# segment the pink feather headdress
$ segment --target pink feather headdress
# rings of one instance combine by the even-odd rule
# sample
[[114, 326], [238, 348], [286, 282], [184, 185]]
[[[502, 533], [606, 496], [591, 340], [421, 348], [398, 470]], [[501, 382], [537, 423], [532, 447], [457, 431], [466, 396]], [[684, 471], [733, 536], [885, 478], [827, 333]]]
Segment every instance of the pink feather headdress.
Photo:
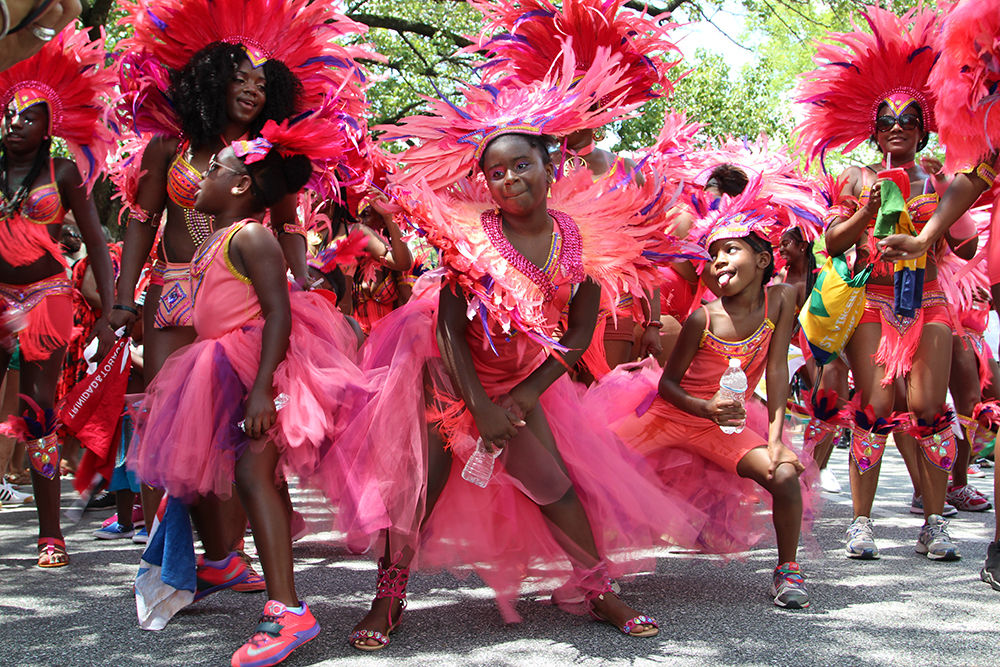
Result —
[[681, 61], [680, 51], [667, 35], [677, 24], [664, 20], [651, 20], [641, 13], [621, 8], [625, 0], [563, 0], [561, 9], [548, 0], [469, 0], [484, 15], [486, 24], [480, 36], [478, 49], [490, 52], [491, 60], [483, 66], [489, 79], [511, 78], [526, 85], [546, 78], [550, 69], [560, 67], [567, 51], [574, 53], [576, 77], [581, 76], [592, 66], [602, 48], [619, 57], [625, 72], [610, 98], [621, 96], [624, 104], [641, 103], [660, 96], [672, 94], [675, 81], [670, 78], [670, 70]]
[[347, 79], [360, 90], [366, 75], [354, 61], [358, 57], [371, 57], [371, 52], [361, 47], [340, 45], [331, 41], [335, 38], [363, 33], [368, 29], [333, 9], [333, 3], [304, 0], [124, 0], [120, 3], [127, 14], [120, 23], [134, 27], [134, 35], [118, 43], [122, 51], [144, 51], [172, 70], [181, 70], [196, 52], [214, 42], [219, 41], [242, 45], [255, 68], [270, 59], [280, 60], [298, 77], [304, 87], [306, 108], [316, 106], [331, 85]]
[[931, 73], [929, 84], [939, 94], [935, 110], [940, 127], [939, 141], [947, 148], [946, 167], [951, 172], [974, 165], [1000, 147], [1000, 109], [996, 106], [1000, 98], [1000, 4], [994, 0], [962, 0], [943, 18], [943, 27], [938, 44], [940, 57]]
[[894, 114], [899, 114], [909, 103], [916, 102], [922, 111], [924, 130], [937, 132], [934, 108], [936, 96], [927, 79], [937, 56], [934, 48], [937, 16], [933, 9], [915, 8], [901, 17], [873, 5], [861, 12], [871, 32], [863, 32], [852, 18], [853, 32], [826, 34], [833, 43], [818, 43], [814, 61], [819, 67], [800, 76], [796, 100], [804, 107], [805, 119], [797, 128], [800, 144], [807, 150], [807, 160], [822, 159], [828, 151], [842, 147], [844, 152], [854, 149], [874, 134], [877, 111], [882, 102], [888, 104]]
[[[425, 179], [433, 189], [444, 188], [465, 177], [476, 165], [489, 143], [501, 135], [514, 133], [562, 136], [581, 129], [596, 128], [623, 117], [639, 104], [623, 104], [621, 85], [623, 70], [605, 47], [599, 47], [590, 68], [582, 78], [574, 81], [575, 62], [570, 51], [562, 61], [562, 67], [551, 72], [541, 81], [526, 86], [466, 86], [462, 91], [466, 105], [459, 106], [449, 101], [424, 97], [431, 105], [432, 115], [412, 116], [402, 120], [398, 126], [380, 126], [373, 129], [386, 132], [379, 141], [388, 142], [403, 139], [416, 139], [422, 143], [401, 154], [398, 159], [408, 167], [408, 180]], [[611, 104], [598, 109], [596, 101], [610, 95], [616, 96]]]
[[46, 103], [49, 111], [51, 135], [61, 137], [66, 141], [88, 190], [92, 187], [97, 177], [104, 170], [107, 156], [114, 146], [114, 137], [102, 121], [106, 105], [105, 99], [111, 95], [115, 77], [113, 72], [105, 67], [104, 37], [91, 42], [86, 32], [66, 29], [42, 48], [40, 52], [0, 73], [0, 103], [4, 109], [13, 103], [17, 112], [39, 103]]
[[781, 224], [786, 230], [796, 226], [801, 230], [806, 241], [812, 241], [822, 234], [825, 226], [823, 220], [829, 208], [819, 179], [801, 170], [797, 159], [783, 146], [772, 148], [766, 135], [761, 134], [756, 141], [728, 137], [716, 148], [711, 148], [692, 155], [685, 177], [699, 187], [703, 188], [714, 170], [725, 163], [741, 169], [749, 179], [757, 178], [760, 182], [761, 191], [768, 193], [772, 205], [776, 207]]
[[761, 178], [750, 174], [750, 180], [743, 192], [734, 198], [724, 194], [719, 200], [703, 193], [694, 201], [694, 212], [701, 217], [692, 227], [688, 237], [707, 250], [716, 240], [747, 237], [752, 233], [775, 245], [785, 230], [785, 226], [780, 219], [779, 209], [771, 202], [771, 196], [763, 194]]
[[359, 149], [365, 141], [363, 126], [336, 109], [334, 98], [328, 98], [319, 109], [306, 112], [277, 124], [274, 120], [268, 120], [261, 130], [261, 137], [249, 140], [239, 140], [231, 144], [237, 156], [248, 164], [261, 160], [272, 150], [276, 150], [284, 156], [299, 154], [309, 158], [313, 166], [313, 173], [306, 187], [326, 198], [340, 199], [338, 193], [341, 185], [346, 181], [353, 181], [360, 173], [363, 177], [366, 167]]

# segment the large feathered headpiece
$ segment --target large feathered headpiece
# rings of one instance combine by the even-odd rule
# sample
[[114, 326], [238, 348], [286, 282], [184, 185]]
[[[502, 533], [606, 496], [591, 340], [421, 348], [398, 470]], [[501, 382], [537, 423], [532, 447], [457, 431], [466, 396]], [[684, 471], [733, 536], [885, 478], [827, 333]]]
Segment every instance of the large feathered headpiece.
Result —
[[772, 203], [770, 195], [763, 192], [761, 179], [753, 175], [742, 193], [734, 197], [725, 194], [717, 199], [705, 194], [695, 200], [693, 210], [699, 217], [690, 232], [688, 238], [707, 249], [717, 240], [747, 237], [752, 233], [775, 245], [785, 229], [776, 206]]
[[825, 226], [823, 221], [829, 206], [823, 194], [821, 181], [799, 169], [799, 161], [783, 146], [772, 148], [767, 135], [761, 134], [756, 141], [728, 137], [715, 147], [692, 154], [688, 165], [698, 171], [684, 175], [701, 189], [705, 186], [714, 170], [722, 165], [732, 165], [744, 172], [749, 179], [759, 179], [761, 190], [769, 195], [771, 203], [777, 210], [781, 224], [786, 228], [797, 227], [801, 230], [806, 241], [812, 241], [822, 233]]
[[863, 32], [852, 19], [853, 32], [826, 34], [831, 43], [818, 43], [814, 61], [819, 67], [800, 76], [797, 100], [803, 107], [805, 118], [797, 128], [800, 144], [807, 150], [807, 160], [821, 159], [830, 150], [842, 147], [845, 152], [855, 148], [873, 135], [878, 108], [885, 102], [897, 116], [910, 103], [916, 102], [922, 111], [924, 129], [933, 132], [938, 130], [934, 112], [935, 94], [927, 79], [937, 56], [934, 48], [937, 14], [931, 9], [916, 8], [901, 16], [871, 5], [861, 12], [871, 32]]
[[670, 79], [670, 70], [681, 61], [679, 49], [668, 37], [669, 30], [677, 25], [666, 20], [651, 20], [642, 13], [622, 8], [625, 0], [564, 0], [561, 9], [548, 0], [469, 0], [484, 15], [486, 23], [479, 39], [479, 49], [487, 51], [492, 59], [482, 67], [493, 80], [508, 77], [525, 84], [540, 81], [546, 77], [550, 69], [560, 67], [567, 51], [572, 51], [575, 61], [575, 76], [582, 76], [596, 61], [598, 50], [603, 48], [619, 58], [625, 70], [619, 84], [609, 99], [620, 96], [625, 104], [641, 103], [653, 98], [672, 94], [675, 81]]
[[316, 107], [330, 85], [345, 78], [363, 82], [365, 75], [353, 59], [371, 56], [370, 52], [360, 47], [342, 46], [332, 41], [338, 37], [366, 32], [366, 26], [356, 23], [334, 9], [334, 3], [303, 0], [123, 0], [121, 4], [128, 14], [120, 23], [133, 26], [134, 35], [118, 44], [122, 51], [144, 51], [170, 69], [181, 70], [194, 54], [209, 44], [219, 41], [241, 45], [255, 68], [272, 59], [281, 61], [296, 75], [304, 87], [306, 108]]
[[992, 0], [962, 0], [943, 18], [943, 27], [938, 44], [940, 57], [931, 73], [929, 85], [939, 93], [935, 111], [939, 125], [939, 139], [947, 149], [947, 167], [950, 172], [973, 165], [1000, 147], [1000, 108], [995, 107], [1000, 98], [1000, 4]]
[[107, 155], [114, 145], [114, 137], [102, 121], [115, 78], [113, 72], [105, 67], [104, 37], [91, 42], [86, 32], [66, 29], [42, 48], [40, 52], [0, 73], [0, 103], [4, 109], [13, 104], [16, 114], [36, 104], [45, 103], [49, 109], [50, 134], [64, 139], [73, 155], [84, 183], [90, 188], [104, 168]]
[[[403, 139], [417, 139], [421, 144], [404, 152], [399, 158], [409, 169], [408, 179], [425, 179], [433, 189], [443, 188], [468, 175], [492, 140], [505, 134], [519, 133], [533, 135], [564, 135], [580, 129], [595, 128], [621, 118], [639, 104], [621, 104], [623, 92], [620, 87], [623, 70], [604, 46], [596, 51], [594, 62], [582, 78], [574, 81], [575, 63], [571, 51], [562, 61], [562, 66], [534, 84], [523, 86], [467, 86], [461, 91], [466, 100], [463, 107], [449, 101], [424, 97], [431, 105], [432, 115], [412, 116], [402, 120], [399, 126], [380, 126], [373, 129], [386, 132], [380, 141], [387, 142]], [[610, 95], [615, 96], [612, 104], [598, 109], [596, 101]]]

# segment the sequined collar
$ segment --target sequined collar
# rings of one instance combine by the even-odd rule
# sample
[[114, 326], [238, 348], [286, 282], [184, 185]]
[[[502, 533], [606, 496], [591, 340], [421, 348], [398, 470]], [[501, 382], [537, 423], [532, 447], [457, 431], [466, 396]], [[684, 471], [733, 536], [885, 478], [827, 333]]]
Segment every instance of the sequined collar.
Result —
[[[546, 301], [551, 301], [556, 296], [557, 288], [552, 279], [545, 271], [534, 264], [518, 252], [503, 234], [501, 218], [497, 210], [493, 209], [481, 213], [481, 220], [485, 232], [492, 244], [508, 263], [534, 282], [542, 291]], [[561, 251], [558, 261], [560, 270], [574, 283], [582, 282], [585, 278], [582, 259], [582, 244], [579, 230], [573, 221], [567, 214], [549, 209], [548, 212], [555, 222], [562, 237]]]

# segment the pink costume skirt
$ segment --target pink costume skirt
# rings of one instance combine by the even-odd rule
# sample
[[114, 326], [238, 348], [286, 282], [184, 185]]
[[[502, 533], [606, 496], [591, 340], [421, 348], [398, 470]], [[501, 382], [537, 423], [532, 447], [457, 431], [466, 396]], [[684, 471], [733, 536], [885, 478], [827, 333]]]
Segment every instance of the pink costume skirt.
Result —
[[902, 317], [894, 314], [894, 287], [884, 285], [866, 285], [866, 306], [859, 324], [881, 323], [881, 338], [879, 347], [872, 359], [876, 364], [885, 368], [886, 374], [881, 384], [888, 385], [897, 377], [905, 376], [912, 367], [912, 362], [919, 346], [924, 324], [941, 323], [955, 330], [957, 317], [948, 302], [945, 293], [940, 289], [937, 280], [925, 283], [923, 293], [923, 304], [915, 318]]
[[13, 328], [4, 334], [18, 334], [22, 354], [26, 361], [39, 361], [49, 359], [54, 352], [68, 344], [73, 334], [73, 288], [65, 274], [61, 273], [40, 281], [26, 285], [16, 285], [0, 284], [0, 299], [4, 304], [3, 328]]
[[157, 328], [193, 326], [193, 304], [191, 294], [190, 263], [173, 263], [157, 260], [154, 264], [151, 283], [162, 285], [161, 294], [154, 317], [154, 326]]
[[[346, 319], [323, 298], [303, 292], [291, 293], [292, 326], [288, 352], [274, 374], [274, 395], [287, 394], [288, 404], [277, 412], [277, 421], [267, 434], [281, 452], [277, 475], [297, 475], [301, 484], [322, 490], [337, 509], [337, 529], [353, 540], [387, 528], [386, 513], [377, 492], [377, 484], [367, 476], [372, 464], [364, 442], [339, 438], [348, 414], [359, 411], [378, 387], [378, 379], [363, 374], [354, 363], [358, 341]], [[254, 382], [259, 365], [264, 319], [256, 318], [216, 339], [201, 338], [170, 356], [149, 388], [136, 418], [135, 433], [129, 453], [129, 464], [144, 482], [186, 501], [211, 493], [224, 498], [231, 494], [235, 462], [251, 443], [238, 424], [243, 418], [245, 396]]]
[[[673, 498], [681, 498], [706, 517], [697, 541], [697, 550], [706, 553], [726, 554], [746, 551], [772, 533], [770, 518], [762, 510], [771, 506], [771, 496], [753, 481], [739, 476], [736, 471], [737, 464], [750, 450], [767, 445], [768, 414], [755, 399], [748, 402], [746, 428], [740, 433], [724, 434], [715, 423], [685, 413], [660, 397], [657, 388], [661, 371], [654, 360], [621, 366], [590, 388], [586, 400], [588, 409], [600, 412], [632, 450], [641, 454], [658, 473], [662, 492]], [[816, 547], [810, 533], [812, 523], [818, 514], [818, 494], [814, 490], [819, 471], [810, 455], [792, 446], [792, 439], [786, 435], [783, 442], [794, 451], [806, 468], [800, 479], [804, 506], [803, 532], [811, 546]]]
[[[612, 576], [652, 569], [656, 563], [641, 549], [660, 543], [691, 546], [700, 531], [701, 515], [661, 491], [653, 473], [635, 453], [629, 452], [603, 421], [584, 408], [583, 389], [564, 375], [545, 391], [539, 400], [566, 470], [525, 428], [496, 461], [494, 475], [485, 489], [461, 479], [462, 468], [474, 450], [477, 432], [443, 365], [436, 340], [437, 297], [413, 299], [379, 322], [364, 346], [362, 368], [386, 370], [385, 385], [345, 437], [368, 438], [378, 450], [381, 491], [392, 518], [395, 552], [404, 544], [420, 542], [417, 558], [421, 569], [449, 568], [460, 573], [473, 570], [494, 590], [502, 613], [508, 621], [519, 620], [513, 604], [528, 576], [541, 590], [551, 590], [569, 579], [579, 591], [587, 585], [557, 540], [538, 506], [556, 502], [573, 486], [584, 504], [601, 557], [605, 558]], [[444, 491], [422, 531], [420, 524], [426, 504], [428, 410], [425, 396], [433, 397], [449, 416], [445, 429], [453, 460]], [[525, 353], [525, 362], [497, 386], [483, 382], [489, 397], [495, 401], [537, 366], [536, 354]], [[494, 338], [504, 357], [496, 363], [508, 363], [518, 355], [499, 347], [527, 339], [516, 335], [508, 342]], [[474, 356], [494, 354], [471, 345]], [[468, 327], [481, 327], [477, 318]]]

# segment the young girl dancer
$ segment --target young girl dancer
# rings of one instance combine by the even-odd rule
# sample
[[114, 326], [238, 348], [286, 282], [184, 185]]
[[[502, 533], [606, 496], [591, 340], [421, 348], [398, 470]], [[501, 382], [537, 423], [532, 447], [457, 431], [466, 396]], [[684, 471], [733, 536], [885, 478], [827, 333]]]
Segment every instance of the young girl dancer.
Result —
[[[102, 121], [102, 97], [110, 94], [114, 74], [104, 68], [104, 40], [90, 42], [86, 33], [66, 30], [37, 54], [0, 74], [0, 106], [3, 110], [3, 145], [0, 151], [0, 307], [0, 335], [9, 341], [18, 336], [23, 359], [20, 372], [20, 391], [25, 397], [11, 421], [18, 439], [24, 442], [31, 462], [31, 478], [39, 516], [38, 566], [48, 568], [67, 566], [69, 559], [60, 527], [59, 438], [51, 415], [64, 354], [73, 330], [72, 287], [66, 276], [66, 262], [56, 242], [67, 209], [74, 214], [89, 250], [103, 315], [94, 322], [93, 332], [100, 340], [99, 355], [102, 359], [115, 337], [108, 323], [114, 297], [112, 264], [90, 192], [114, 140]], [[67, 141], [75, 161], [50, 156], [51, 140], [56, 135]], [[0, 346], [0, 381], [7, 370], [12, 350]]]
[[[623, 225], [620, 211], [641, 209], [636, 197], [655, 200], [653, 180], [642, 189], [627, 188], [595, 198], [598, 186], [583, 172], [554, 183], [554, 169], [540, 129], [559, 131], [602, 124], [614, 114], [587, 109], [617, 82], [605, 58], [570, 89], [572, 62], [543, 86], [514, 90], [466, 89], [466, 106], [436, 102], [433, 116], [409, 118], [394, 133], [418, 137], [424, 142], [401, 157], [410, 169], [393, 194], [400, 205], [437, 247], [446, 272], [438, 292], [415, 298], [383, 320], [366, 343], [363, 367], [387, 367], [387, 381], [357, 431], [385, 453], [386, 479], [381, 488], [393, 517], [371, 612], [358, 625], [349, 640], [357, 650], [380, 650], [400, 621], [410, 566], [472, 568], [493, 588], [507, 620], [519, 618], [511, 606], [526, 575], [569, 576], [595, 617], [632, 636], [655, 636], [657, 623], [626, 605], [613, 591], [611, 574], [630, 567], [627, 551], [633, 544], [649, 544], [665, 532], [690, 541], [689, 514], [673, 502], [651, 504], [641, 499], [656, 488], [655, 481], [640, 474], [641, 462], [622, 448], [606, 425], [584, 412], [579, 393], [565, 373], [592, 338], [603, 284], [619, 294], [623, 279], [640, 295], [644, 284], [636, 276], [642, 247]], [[499, 452], [496, 473], [483, 489], [461, 478], [462, 467], [477, 448], [477, 438], [487, 452]], [[425, 184], [432, 177], [444, 189], [437, 193]], [[477, 168], [474, 181], [457, 180]]]
[[[341, 409], [368, 398], [369, 385], [352, 361], [357, 345], [352, 329], [326, 298], [303, 292], [290, 293], [280, 246], [270, 231], [257, 221], [266, 208], [304, 187], [313, 168], [302, 154], [281, 155], [280, 150], [301, 153], [303, 149], [272, 124], [262, 131], [266, 138], [237, 142], [212, 158], [195, 200], [198, 211], [213, 215], [219, 228], [197, 251], [192, 262], [193, 322], [200, 339], [168, 360], [147, 392], [134, 458], [141, 478], [160, 484], [171, 496], [186, 499], [210, 493], [224, 498], [230, 494], [232, 479], [249, 518], [267, 582], [268, 599], [261, 621], [247, 643], [233, 655], [232, 665], [272, 666], [319, 632], [319, 626], [294, 587], [289, 515], [275, 482], [279, 473], [292, 473], [321, 485], [333, 502], [366, 489], [347, 484], [345, 476], [361, 477], [361, 460], [339, 448], [324, 464], [323, 457], [337, 447], [337, 419]], [[207, 558], [221, 560], [226, 554], [202, 524]], [[346, 500], [342, 513], [349, 515], [354, 502]], [[276, 397], [288, 402], [278, 413]]]
[[[669, 477], [677, 449], [697, 454], [732, 474], [755, 481], [773, 496], [773, 521], [778, 543], [778, 565], [774, 571], [770, 593], [776, 605], [793, 609], [809, 607], [809, 599], [796, 558], [803, 512], [799, 475], [805, 467], [781, 439], [788, 388], [787, 350], [796, 316], [795, 288], [784, 283], [765, 288], [774, 271], [773, 249], [767, 239], [776, 237], [776, 209], [760, 195], [760, 182], [752, 179], [742, 194], [734, 198], [724, 196], [716, 211], [691, 231], [710, 253], [701, 279], [720, 299], [698, 309], [687, 319], [658, 383], [659, 394], [644, 414], [627, 417], [616, 428], [619, 435], [664, 473], [667, 487], [676, 482]], [[748, 430], [725, 435], [719, 428], [743, 425], [747, 417], [743, 405], [721, 396], [719, 382], [731, 359], [739, 359], [750, 388], [755, 387], [766, 370], [769, 432], [766, 439]], [[746, 527], [727, 526], [733, 536], [746, 532]], [[607, 386], [623, 381], [624, 374], [611, 375]]]

